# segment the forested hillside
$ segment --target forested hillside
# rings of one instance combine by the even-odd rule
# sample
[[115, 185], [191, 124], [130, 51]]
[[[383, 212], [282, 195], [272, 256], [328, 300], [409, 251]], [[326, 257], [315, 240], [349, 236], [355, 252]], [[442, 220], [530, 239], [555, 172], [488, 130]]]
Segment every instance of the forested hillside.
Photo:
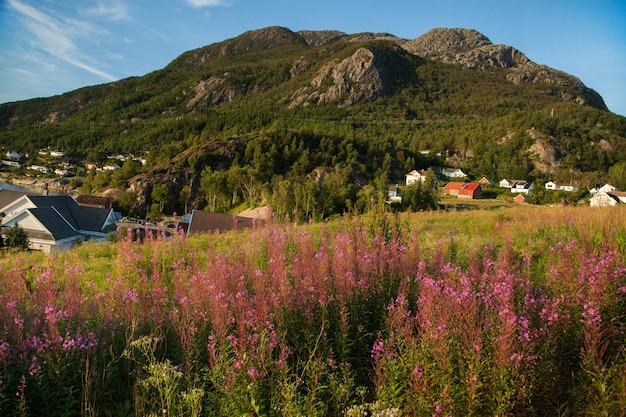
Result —
[[459, 166], [473, 177], [510, 178], [544, 181], [576, 182], [585, 187], [608, 181], [626, 190], [626, 118], [608, 112], [601, 97], [570, 75], [530, 62], [522, 53], [504, 45], [495, 45], [474, 30], [437, 30], [410, 41], [387, 34], [344, 34], [340, 32], [296, 32], [273, 26], [182, 54], [167, 67], [144, 76], [81, 89], [59, 96], [0, 105], [0, 147], [35, 157], [40, 149], [60, 149], [87, 162], [105, 163], [110, 154], [146, 155], [148, 164], [114, 172], [93, 172], [84, 179], [83, 192], [94, 193], [114, 186], [123, 211], [134, 211], [154, 203], [151, 193], [155, 184], [168, 184], [172, 193], [161, 202], [166, 211], [182, 212], [194, 207], [226, 212], [245, 205], [269, 204], [281, 215], [296, 210], [299, 216], [320, 218], [350, 210], [362, 210], [390, 184], [402, 183], [406, 171], [434, 166]]

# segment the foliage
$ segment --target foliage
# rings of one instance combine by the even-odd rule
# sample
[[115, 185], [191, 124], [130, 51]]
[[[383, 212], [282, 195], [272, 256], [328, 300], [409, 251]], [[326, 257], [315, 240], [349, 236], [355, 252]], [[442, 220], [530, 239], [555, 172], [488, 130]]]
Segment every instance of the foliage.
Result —
[[626, 324], [626, 217], [621, 209], [594, 210], [590, 208], [529, 206], [488, 211], [405, 214], [381, 221], [382, 210], [367, 216], [296, 226], [276, 223], [247, 232], [173, 239], [130, 231], [115, 244], [84, 244], [69, 252], [51, 255], [38, 253], [8, 254], [0, 262], [0, 414], [5, 415], [266, 415], [349, 416], [368, 415], [623, 415], [626, 384], [623, 329]]
[[29, 240], [28, 236], [23, 228], [16, 223], [13, 227], [5, 228], [4, 231], [4, 235], [3, 246], [7, 248], [21, 250], [27, 250], [29, 247]]

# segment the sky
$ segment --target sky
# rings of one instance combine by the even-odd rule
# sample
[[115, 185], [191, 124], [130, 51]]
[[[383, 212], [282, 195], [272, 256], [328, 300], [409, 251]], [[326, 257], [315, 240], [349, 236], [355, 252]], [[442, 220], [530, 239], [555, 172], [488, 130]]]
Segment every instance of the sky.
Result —
[[162, 68], [183, 52], [235, 37], [247, 31], [272, 26], [282, 26], [292, 30], [338, 30], [350, 34], [362, 32], [384, 32], [412, 40], [436, 27], [476, 29], [495, 43], [513, 46], [533, 61], [574, 75], [603, 97], [610, 111], [626, 116], [626, 2], [622, 0], [385, 0], [319, 0], [313, 1], [289, 0], [0, 0], [0, 103], [61, 94], [82, 87], [110, 82], [132, 76], [140, 76]]

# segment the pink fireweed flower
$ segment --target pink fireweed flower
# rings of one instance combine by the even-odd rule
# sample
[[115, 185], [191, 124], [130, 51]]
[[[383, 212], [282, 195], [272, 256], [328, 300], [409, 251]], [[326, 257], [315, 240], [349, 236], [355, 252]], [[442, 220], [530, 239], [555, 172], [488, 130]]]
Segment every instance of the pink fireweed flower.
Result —
[[598, 309], [593, 301], [590, 301], [584, 304], [584, 310], [582, 316], [581, 322], [589, 326], [600, 326], [602, 323], [602, 318]]
[[38, 364], [37, 357], [33, 355], [31, 361], [31, 363], [28, 369], [28, 372], [31, 377], [41, 370], [41, 366]]
[[376, 360], [380, 359], [385, 356], [385, 347], [384, 342], [380, 339], [376, 339], [374, 342], [371, 352], [371, 357]]

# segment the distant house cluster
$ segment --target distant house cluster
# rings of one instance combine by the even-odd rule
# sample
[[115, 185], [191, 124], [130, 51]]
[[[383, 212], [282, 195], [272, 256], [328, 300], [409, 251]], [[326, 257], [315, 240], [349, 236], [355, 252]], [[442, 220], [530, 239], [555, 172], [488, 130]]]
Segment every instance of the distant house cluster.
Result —
[[40, 149], [33, 159], [28, 154], [22, 155], [15, 151], [7, 151], [4, 158], [0, 160], [0, 166], [15, 168], [25, 167], [35, 175], [43, 174], [47, 175], [52, 174], [59, 177], [75, 176], [80, 168], [84, 168], [89, 171], [113, 171], [121, 169], [121, 164], [126, 160], [131, 159], [144, 165], [148, 162], [144, 156], [124, 155], [115, 153], [106, 156], [109, 162], [102, 164], [86, 161], [82, 158], [69, 155], [64, 150], [44, 149]]
[[115, 214], [111, 208], [90, 207], [80, 205], [75, 199], [68, 195], [46, 196], [10, 190], [0, 189], [0, 230], [3, 236], [6, 229], [18, 224], [26, 233], [29, 240], [30, 249], [39, 250], [48, 253], [67, 250], [71, 248], [79, 241], [92, 240], [106, 240], [111, 233], [116, 232]]

